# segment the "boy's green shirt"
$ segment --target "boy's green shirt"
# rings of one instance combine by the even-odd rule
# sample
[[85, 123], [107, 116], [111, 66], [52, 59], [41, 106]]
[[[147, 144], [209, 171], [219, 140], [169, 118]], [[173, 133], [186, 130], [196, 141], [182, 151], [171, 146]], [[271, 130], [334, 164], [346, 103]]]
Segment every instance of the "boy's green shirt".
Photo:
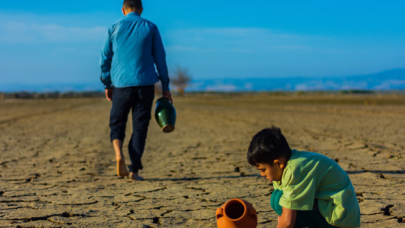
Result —
[[280, 201], [280, 206], [294, 210], [312, 210], [315, 199], [318, 199], [318, 206], [320, 212], [331, 225], [339, 227], [360, 227], [360, 209], [353, 186], [346, 172], [333, 160], [323, 155], [316, 153], [292, 150], [292, 154], [283, 172], [281, 182], [273, 181], [274, 188], [283, 190], [283, 195]]

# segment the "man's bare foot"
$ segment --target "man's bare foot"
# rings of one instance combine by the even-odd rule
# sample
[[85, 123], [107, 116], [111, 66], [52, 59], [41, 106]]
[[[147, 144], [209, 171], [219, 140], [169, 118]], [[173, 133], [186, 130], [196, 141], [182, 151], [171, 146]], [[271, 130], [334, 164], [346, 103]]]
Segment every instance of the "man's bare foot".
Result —
[[144, 178], [138, 175], [140, 174], [136, 173], [133, 173], [131, 172], [129, 176], [131, 180], [135, 181], [138, 180], [136, 181], [140, 181], [144, 180]]
[[117, 159], [117, 175], [121, 177], [125, 177], [130, 175], [130, 172], [129, 172], [125, 163], [125, 160], [123, 159]]

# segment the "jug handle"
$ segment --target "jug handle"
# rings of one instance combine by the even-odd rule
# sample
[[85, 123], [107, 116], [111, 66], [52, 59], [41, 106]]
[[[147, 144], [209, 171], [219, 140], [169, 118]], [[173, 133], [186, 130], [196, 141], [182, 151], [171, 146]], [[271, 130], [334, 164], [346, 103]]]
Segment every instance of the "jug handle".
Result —
[[249, 208], [248, 210], [249, 214], [253, 216], [256, 220], [257, 222], [257, 213], [255, 209], [253, 208]]
[[225, 215], [223, 213], [223, 208], [218, 208], [216, 211], [216, 216], [217, 220]]

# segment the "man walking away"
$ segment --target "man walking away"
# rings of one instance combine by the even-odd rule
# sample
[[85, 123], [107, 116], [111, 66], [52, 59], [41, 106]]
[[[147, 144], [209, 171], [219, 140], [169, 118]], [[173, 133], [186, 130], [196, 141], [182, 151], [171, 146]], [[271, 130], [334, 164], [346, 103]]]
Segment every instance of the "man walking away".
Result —
[[[142, 168], [141, 158], [144, 151], [148, 128], [151, 117], [151, 110], [154, 98], [154, 84], [160, 80], [162, 84], [163, 96], [172, 102], [171, 94], [169, 88], [169, 81], [165, 52], [160, 34], [156, 25], [141, 17], [143, 9], [141, 0], [124, 0], [122, 11], [125, 17], [114, 24], [109, 28], [102, 48], [100, 64], [101, 68], [101, 79], [105, 87], [106, 98], [112, 102], [112, 107], [110, 115], [110, 127], [111, 131], [110, 136], [115, 150], [117, 163], [117, 175], [123, 177], [128, 176], [133, 180], [142, 180], [138, 173]], [[128, 146], [131, 165], [127, 169], [122, 149], [125, 136], [126, 125], [129, 113], [132, 109], [133, 133]], [[155, 65], [158, 72], [156, 74]]]

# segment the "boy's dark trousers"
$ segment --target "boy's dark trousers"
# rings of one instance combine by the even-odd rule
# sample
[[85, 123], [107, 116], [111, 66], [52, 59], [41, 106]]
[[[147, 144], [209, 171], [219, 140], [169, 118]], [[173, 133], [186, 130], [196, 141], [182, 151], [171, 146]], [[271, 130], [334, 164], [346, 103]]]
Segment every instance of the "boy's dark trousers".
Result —
[[151, 117], [151, 110], [154, 98], [154, 85], [150, 86], [143, 86], [120, 88], [113, 88], [112, 103], [112, 107], [110, 115], [110, 127], [111, 131], [110, 135], [111, 141], [118, 139], [124, 142], [127, 121], [129, 112], [132, 110], [132, 117], [133, 133], [128, 146], [130, 160], [132, 165], [129, 166], [129, 171], [136, 173], [143, 168], [141, 161], [142, 156], [144, 151], [146, 138]]
[[[309, 211], [297, 211], [297, 215], [295, 224], [294, 228], [328, 228], [337, 228], [337, 227], [330, 225], [326, 220], [320, 213], [317, 205], [317, 201], [315, 201], [313, 210]], [[279, 203], [280, 200], [283, 194], [283, 191], [276, 189], [275, 189], [272, 194], [271, 199], [271, 206], [276, 213], [280, 216], [281, 216], [282, 212], [282, 207]]]

